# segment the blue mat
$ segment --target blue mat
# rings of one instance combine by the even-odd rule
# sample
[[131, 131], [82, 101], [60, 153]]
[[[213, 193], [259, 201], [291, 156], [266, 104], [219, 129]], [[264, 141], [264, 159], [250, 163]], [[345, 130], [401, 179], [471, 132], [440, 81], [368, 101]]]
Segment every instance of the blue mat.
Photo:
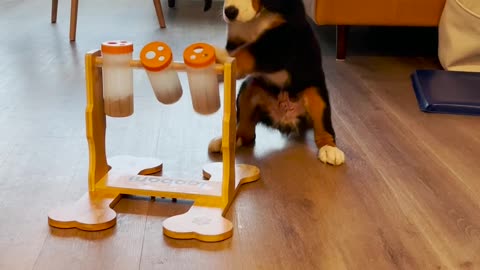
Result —
[[480, 72], [465, 72], [438, 70], [417, 70], [411, 74], [411, 79], [413, 87], [418, 103], [420, 110], [425, 112], [432, 113], [457, 114], [468, 115], [476, 115], [480, 116]]

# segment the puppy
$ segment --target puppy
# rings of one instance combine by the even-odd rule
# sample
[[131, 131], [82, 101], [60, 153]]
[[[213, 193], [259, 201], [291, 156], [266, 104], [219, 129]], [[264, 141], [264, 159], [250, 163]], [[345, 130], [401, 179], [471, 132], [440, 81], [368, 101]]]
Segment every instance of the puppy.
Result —
[[[256, 136], [255, 129], [259, 123], [278, 130], [284, 135], [303, 134], [308, 130], [313, 129], [315, 142], [318, 149], [318, 157], [322, 162], [334, 165], [344, 164], [345, 155], [336, 145], [335, 131], [332, 124], [330, 102], [323, 69], [321, 51], [319, 43], [306, 14], [303, 0], [225, 0], [223, 10], [223, 18], [227, 24], [227, 40], [225, 48], [216, 48], [217, 61], [222, 64], [229, 56], [236, 59], [238, 79], [245, 78], [240, 87], [237, 99], [237, 146], [247, 146], [253, 144]], [[214, 138], [209, 145], [209, 152], [221, 152], [221, 138]]]

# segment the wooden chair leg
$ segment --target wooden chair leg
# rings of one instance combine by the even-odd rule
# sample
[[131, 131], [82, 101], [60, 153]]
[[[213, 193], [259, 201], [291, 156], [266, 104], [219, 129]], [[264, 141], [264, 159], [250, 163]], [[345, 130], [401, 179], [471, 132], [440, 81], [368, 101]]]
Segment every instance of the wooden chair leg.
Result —
[[51, 15], [51, 23], [56, 23], [57, 17], [58, 4], [58, 0], [52, 0]]
[[346, 56], [346, 46], [347, 38], [348, 26], [344, 25], [337, 25], [336, 28], [336, 59], [339, 60], [345, 60]]
[[78, 12], [78, 0], [71, 0], [71, 5], [70, 24], [70, 41], [75, 41], [76, 37], [77, 18]]
[[161, 1], [159, 0], [153, 0], [154, 5], [155, 7], [156, 13], [160, 27], [163, 28], [167, 27], [166, 26], [164, 17], [162, 8]]

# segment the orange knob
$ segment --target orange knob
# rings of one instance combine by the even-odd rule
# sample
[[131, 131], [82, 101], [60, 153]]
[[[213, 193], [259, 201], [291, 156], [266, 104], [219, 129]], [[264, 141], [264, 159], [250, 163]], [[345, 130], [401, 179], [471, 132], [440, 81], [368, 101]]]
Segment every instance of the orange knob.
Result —
[[215, 49], [211, 45], [204, 43], [195, 43], [186, 48], [183, 54], [185, 64], [191, 67], [202, 68], [214, 64], [216, 59], [215, 54]]
[[145, 45], [140, 54], [140, 58], [141, 62], [145, 69], [152, 71], [160, 71], [164, 69], [170, 65], [173, 59], [172, 52], [171, 48], [167, 44], [163, 42], [156, 41]]

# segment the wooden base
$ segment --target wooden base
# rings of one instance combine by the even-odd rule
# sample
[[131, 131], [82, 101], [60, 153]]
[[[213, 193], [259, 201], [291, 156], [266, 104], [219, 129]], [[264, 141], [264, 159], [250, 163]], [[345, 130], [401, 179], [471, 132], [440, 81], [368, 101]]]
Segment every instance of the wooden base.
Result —
[[83, 196], [74, 204], [55, 209], [48, 214], [48, 222], [52, 227], [63, 228], [77, 228], [81, 230], [92, 231], [97, 231], [107, 229], [115, 225], [116, 223], [116, 212], [112, 209], [121, 198], [120, 194], [116, 193], [98, 192], [88, 192]]
[[103, 230], [112, 227], [116, 224], [116, 212], [112, 209], [121, 198], [122, 194], [146, 196], [153, 196], [194, 200], [194, 204], [186, 213], [168, 218], [163, 223], [164, 234], [170, 237], [180, 239], [195, 239], [208, 242], [220, 241], [231, 237], [233, 228], [232, 223], [223, 217], [228, 209], [239, 188], [242, 184], [255, 181], [260, 178], [260, 170], [253, 165], [235, 164], [235, 186], [234, 193], [230, 201], [222, 201], [222, 190], [223, 164], [219, 162], [206, 164], [202, 171], [203, 179], [194, 180], [190, 179], [174, 179], [167, 177], [150, 175], [162, 171], [162, 164], [159, 160], [151, 158], [139, 158], [128, 156], [118, 156], [107, 160], [112, 169], [96, 184], [95, 191], [87, 192], [81, 199], [74, 204], [56, 209], [49, 213], [48, 220], [51, 226], [59, 228], [77, 228], [82, 230], [93, 231]]
[[[172, 238], [181, 239], [195, 239], [207, 242], [212, 242], [221, 241], [231, 237], [233, 233], [233, 226], [231, 222], [223, 217], [229, 208], [231, 201], [219, 206], [202, 205], [202, 201], [195, 201], [194, 205], [189, 209], [186, 213], [168, 218], [163, 223], [163, 230], [164, 234]], [[235, 169], [236, 173], [234, 197], [242, 184], [257, 181], [260, 177], [260, 172], [258, 168], [251, 165], [241, 164], [237, 164]], [[222, 183], [222, 163], [210, 163], [203, 167], [203, 175], [210, 181]]]

